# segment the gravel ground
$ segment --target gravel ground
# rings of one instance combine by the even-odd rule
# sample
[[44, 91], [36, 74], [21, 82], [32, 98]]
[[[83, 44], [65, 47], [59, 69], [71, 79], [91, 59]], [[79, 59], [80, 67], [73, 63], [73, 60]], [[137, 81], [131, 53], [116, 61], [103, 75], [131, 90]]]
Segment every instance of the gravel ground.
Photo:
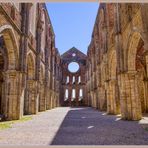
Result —
[[[6, 129], [0, 131], [0, 146], [3, 145], [126, 145], [148, 145], [148, 131], [143, 128], [142, 125], [135, 121], [126, 121], [120, 120], [120, 118], [116, 116], [111, 115], [107, 115], [103, 112], [98, 112], [98, 111], [88, 107], [84, 108], [72, 108], [66, 107], [62, 108], [60, 107], [44, 112], [43, 112], [38, 115], [33, 116], [32, 120], [21, 123], [17, 123], [12, 126], [12, 128]], [[147, 121], [143, 121], [147, 124], [148, 118]]]

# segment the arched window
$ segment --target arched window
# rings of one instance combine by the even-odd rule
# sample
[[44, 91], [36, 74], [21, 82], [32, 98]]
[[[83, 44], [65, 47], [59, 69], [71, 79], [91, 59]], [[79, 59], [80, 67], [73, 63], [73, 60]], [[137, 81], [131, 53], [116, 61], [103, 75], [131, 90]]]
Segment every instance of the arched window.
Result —
[[76, 93], [75, 89], [72, 89], [72, 101], [74, 101], [76, 97]]
[[80, 89], [79, 92], [79, 100], [80, 102], [83, 98], [83, 89]]
[[75, 81], [75, 76], [73, 76], [72, 84], [73, 83], [74, 85]]
[[81, 76], [79, 76], [78, 79], [78, 83], [81, 83]]
[[66, 84], [70, 83], [69, 82], [69, 76], [67, 76], [66, 80]]
[[66, 89], [65, 92], [65, 97], [64, 101], [68, 100], [68, 89]]

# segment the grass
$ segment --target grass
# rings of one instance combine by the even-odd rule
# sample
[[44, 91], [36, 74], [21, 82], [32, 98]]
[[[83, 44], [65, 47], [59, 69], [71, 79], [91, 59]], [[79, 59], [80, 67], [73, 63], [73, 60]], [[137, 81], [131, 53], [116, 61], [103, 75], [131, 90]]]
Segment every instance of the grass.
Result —
[[13, 124], [18, 123], [19, 123], [27, 121], [32, 120], [32, 116], [25, 116], [23, 117], [19, 120], [8, 121], [0, 122], [0, 130], [5, 130], [3, 129], [11, 128]]

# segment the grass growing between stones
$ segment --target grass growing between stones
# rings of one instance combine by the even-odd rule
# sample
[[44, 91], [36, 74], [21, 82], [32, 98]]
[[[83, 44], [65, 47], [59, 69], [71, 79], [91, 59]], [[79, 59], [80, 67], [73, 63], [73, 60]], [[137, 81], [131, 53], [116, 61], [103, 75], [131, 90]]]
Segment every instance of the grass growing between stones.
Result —
[[13, 124], [27, 121], [32, 120], [32, 116], [26, 116], [22, 117], [20, 120], [6, 121], [0, 122], [0, 130], [5, 130], [3, 129], [11, 128]]

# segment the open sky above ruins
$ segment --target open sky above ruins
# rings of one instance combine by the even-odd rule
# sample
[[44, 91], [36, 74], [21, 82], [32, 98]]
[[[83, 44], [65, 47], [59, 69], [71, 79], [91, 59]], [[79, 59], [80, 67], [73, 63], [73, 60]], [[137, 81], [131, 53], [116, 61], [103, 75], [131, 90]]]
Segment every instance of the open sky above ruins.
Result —
[[50, 3], [46, 3], [47, 9], [52, 23], [56, 38], [55, 37], [56, 45], [61, 55], [62, 54], [74, 46], [75, 47], [80, 50], [86, 54], [88, 46], [91, 40], [91, 38], [92, 32], [96, 17], [99, 5], [98, 2], [65, 2], [61, 3], [55, 2], [48, 2]]

